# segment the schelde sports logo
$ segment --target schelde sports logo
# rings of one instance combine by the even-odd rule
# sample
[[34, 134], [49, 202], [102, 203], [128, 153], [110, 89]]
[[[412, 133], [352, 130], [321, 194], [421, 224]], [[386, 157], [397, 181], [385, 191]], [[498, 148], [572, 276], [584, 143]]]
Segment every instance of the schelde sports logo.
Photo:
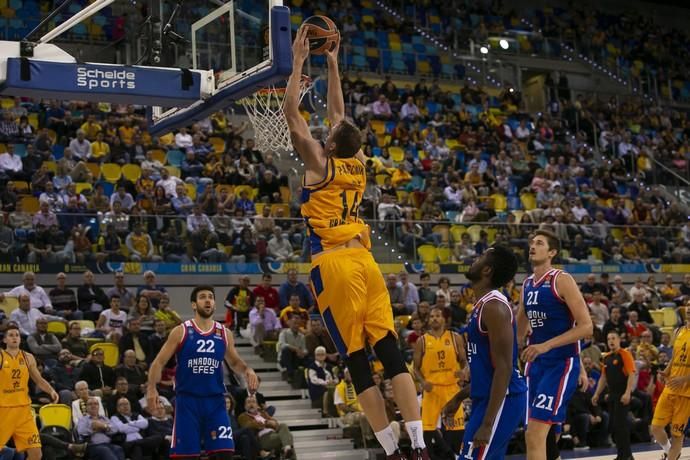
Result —
[[106, 70], [79, 66], [77, 69], [77, 86], [89, 89], [116, 89], [131, 90], [136, 89], [136, 73], [130, 70]]

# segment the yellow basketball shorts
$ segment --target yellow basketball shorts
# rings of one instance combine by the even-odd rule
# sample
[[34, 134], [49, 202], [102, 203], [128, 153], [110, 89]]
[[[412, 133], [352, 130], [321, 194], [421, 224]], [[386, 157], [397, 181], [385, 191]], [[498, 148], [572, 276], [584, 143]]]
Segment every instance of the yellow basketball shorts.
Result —
[[348, 248], [321, 255], [313, 262], [310, 276], [312, 289], [323, 321], [339, 353], [343, 356], [348, 355], [364, 348], [367, 343], [372, 346], [389, 333], [396, 335], [394, 328], [391, 301], [383, 276], [371, 253], [364, 248]]
[[10, 438], [12, 438], [18, 451], [22, 452], [32, 448], [41, 448], [40, 436], [36, 424], [35, 419], [30, 406], [21, 406], [17, 407], [1, 407], [0, 412], [2, 419], [2, 423], [0, 423], [0, 446], [6, 445]]
[[675, 394], [671, 394], [667, 391], [663, 391], [656, 405], [652, 421], [652, 425], [657, 426], [665, 426], [671, 423], [671, 433], [673, 437], [683, 437], [686, 425], [690, 416], [690, 397], [683, 396]]
[[[441, 426], [440, 422], [443, 408], [461, 388], [456, 384], [451, 385], [434, 385], [431, 392], [424, 391], [422, 395], [421, 408], [421, 413], [423, 428], [424, 431], [433, 431]], [[446, 423], [446, 430], [451, 431], [459, 431], [464, 429], [464, 419], [463, 406], [461, 405], [453, 418], [452, 425]]]

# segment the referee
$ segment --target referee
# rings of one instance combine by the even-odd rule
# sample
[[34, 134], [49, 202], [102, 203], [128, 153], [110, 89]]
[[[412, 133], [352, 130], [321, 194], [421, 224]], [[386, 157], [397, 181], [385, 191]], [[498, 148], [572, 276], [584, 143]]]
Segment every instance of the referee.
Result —
[[607, 399], [614, 439], [617, 447], [617, 455], [616, 460], [628, 460], [633, 459], [630, 444], [630, 428], [628, 422], [628, 418], [631, 396], [635, 379], [635, 364], [631, 353], [620, 346], [621, 339], [618, 331], [610, 331], [607, 336], [607, 342], [610, 352], [604, 356], [603, 361], [602, 373], [592, 399], [592, 404], [597, 405], [599, 397], [607, 385], [609, 395]]

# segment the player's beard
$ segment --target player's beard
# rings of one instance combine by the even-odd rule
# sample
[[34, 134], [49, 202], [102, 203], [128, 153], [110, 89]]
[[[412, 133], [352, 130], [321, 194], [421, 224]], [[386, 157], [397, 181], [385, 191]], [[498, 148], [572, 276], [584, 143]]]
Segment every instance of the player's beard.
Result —
[[466, 273], [465, 276], [470, 282], [476, 282], [480, 280], [481, 278], [481, 271], [482, 267], [477, 264], [473, 264]]
[[201, 318], [206, 319], [213, 317], [213, 316], [215, 312], [215, 308], [211, 308], [211, 310], [207, 312], [204, 308], [197, 307], [196, 312]]

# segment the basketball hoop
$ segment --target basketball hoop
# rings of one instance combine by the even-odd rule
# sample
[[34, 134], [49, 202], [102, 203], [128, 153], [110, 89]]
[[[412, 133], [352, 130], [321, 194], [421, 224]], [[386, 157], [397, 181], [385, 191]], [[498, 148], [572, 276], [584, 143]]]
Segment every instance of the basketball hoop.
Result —
[[[255, 140], [258, 150], [264, 152], [271, 151], [276, 152], [293, 150], [290, 138], [289, 129], [284, 113], [285, 93], [285, 87], [268, 86], [237, 102], [244, 106], [255, 131]], [[299, 85], [299, 103], [312, 87], [313, 83], [310, 77], [303, 75]]]

